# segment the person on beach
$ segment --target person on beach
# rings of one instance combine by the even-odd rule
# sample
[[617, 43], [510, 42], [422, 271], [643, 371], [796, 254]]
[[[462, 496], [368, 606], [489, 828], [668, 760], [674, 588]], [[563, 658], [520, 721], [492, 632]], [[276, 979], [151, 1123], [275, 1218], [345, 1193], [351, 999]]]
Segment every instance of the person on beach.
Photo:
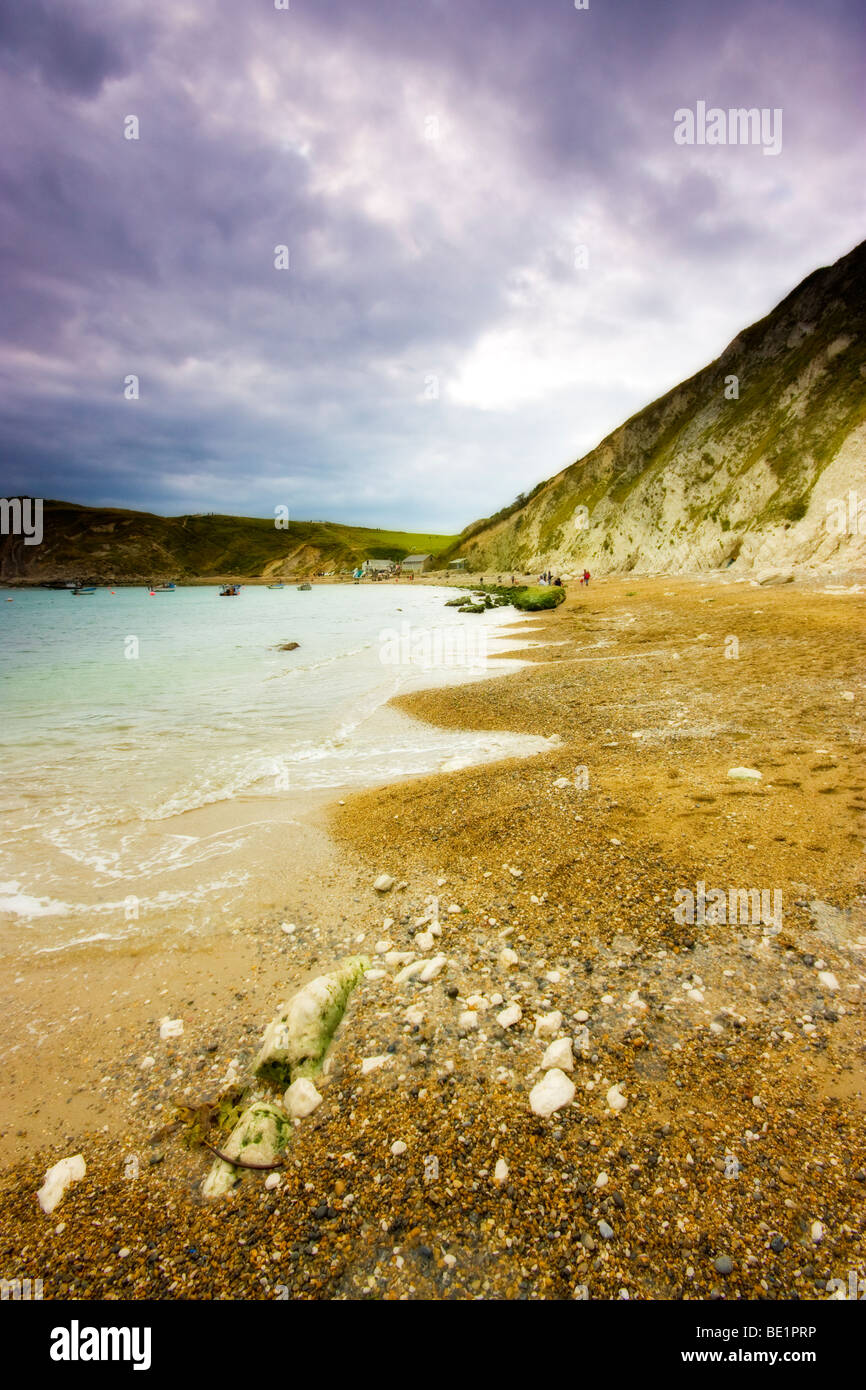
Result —
[[588, 587], [590, 580], [590, 572], [585, 568], [583, 575], [583, 583]]

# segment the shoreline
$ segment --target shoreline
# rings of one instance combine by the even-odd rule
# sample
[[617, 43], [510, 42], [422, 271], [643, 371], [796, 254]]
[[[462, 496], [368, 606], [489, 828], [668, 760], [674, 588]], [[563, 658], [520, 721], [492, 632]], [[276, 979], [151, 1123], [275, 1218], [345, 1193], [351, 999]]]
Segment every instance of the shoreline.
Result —
[[[782, 568], [759, 564], [747, 569], [712, 569], [689, 571], [593, 571], [592, 584], [660, 581], [690, 584], [718, 583], [722, 585], [753, 584], [760, 587], [783, 585], [796, 589], [837, 580], [843, 585], [866, 585], [866, 569], [854, 566], [839, 567], [829, 564]], [[280, 582], [287, 590], [306, 583], [313, 585], [353, 585], [358, 582], [367, 587], [375, 583], [400, 585], [415, 584], [472, 588], [487, 582], [504, 584], [513, 576], [519, 581], [537, 582], [537, 570], [519, 571], [515, 569], [491, 567], [484, 571], [426, 570], [410, 575], [390, 576], [386, 579], [355, 581], [351, 573], [318, 575], [301, 573], [290, 577], [267, 575], [250, 576], [235, 573], [190, 577], [175, 582], [178, 587], [217, 587], [227, 584], [268, 588], [270, 584]], [[70, 592], [64, 589], [50, 589], [50, 584], [67, 582], [63, 576], [50, 580], [8, 576], [0, 580], [0, 589]], [[148, 579], [94, 580], [97, 589], [150, 589]], [[578, 586], [582, 569], [579, 564], [574, 570], [564, 569], [561, 573], [564, 584]]]
[[[318, 817], [321, 893], [309, 892], [299, 943], [289, 945], [276, 920], [243, 937], [214, 975], [203, 958], [198, 993], [210, 986], [209, 1015], [162, 1052], [144, 1083], [129, 1052], [115, 1082], [140, 1094], [124, 1134], [85, 1140], [89, 1174], [49, 1220], [34, 1205], [37, 1171], [75, 1149], [59, 1145], [5, 1171], [3, 1233], [52, 1258], [54, 1296], [164, 1297], [172, 1281], [187, 1297], [268, 1296], [278, 1274], [298, 1297], [571, 1297], [585, 1283], [592, 1297], [748, 1297], [826, 1297], [819, 1284], [863, 1265], [866, 1254], [853, 1209], [863, 1192], [862, 976], [866, 943], [857, 868], [862, 839], [860, 616], [814, 592], [713, 585], [631, 576], [574, 593], [560, 609], [532, 615], [536, 645], [515, 653], [524, 664], [515, 674], [398, 697], [397, 707], [445, 727], [559, 734], [562, 745], [545, 753], [355, 793]], [[291, 1163], [274, 1195], [246, 1181], [228, 1206], [262, 1233], [253, 1247], [225, 1246], [226, 1268], [186, 1260], [180, 1252], [190, 1230], [218, 1246], [226, 1205], [201, 1206], [195, 1190], [206, 1169], [199, 1155], [167, 1140], [155, 1165], [146, 1138], [176, 1093], [214, 1084], [228, 1053], [244, 1063], [287, 980], [337, 948], [370, 949], [393, 913], [392, 935], [403, 950], [430, 893], [447, 900], [440, 922], [448, 966], [432, 985], [395, 987], [389, 975], [358, 987], [339, 1038], [322, 1108], [296, 1130]], [[782, 932], [673, 923], [674, 890], [699, 883], [781, 887], [786, 905]], [[542, 1121], [526, 1105], [542, 1053], [532, 1018], [556, 1008], [571, 1036], [585, 1012], [594, 1052], [575, 1061], [576, 1103]], [[145, 1235], [159, 1218], [165, 1236], [123, 1258], [74, 1259], [74, 1240], [100, 1244], [88, 1221], [96, 1208]], [[470, 999], [500, 995], [523, 1008], [523, 1020], [503, 1029], [492, 1000], [469, 1028], [459, 1023]], [[726, 781], [727, 768], [742, 762], [765, 771], [759, 788]], [[383, 869], [408, 885], [380, 900], [370, 885]], [[605, 1110], [606, 1083], [621, 1085], [629, 1104], [619, 1115]], [[142, 1153], [138, 1182], [123, 1182], [121, 1152]], [[379, 1053], [394, 1061], [362, 1078], [359, 1058]], [[839, 984], [830, 994], [817, 982], [819, 959]], [[271, 1267], [250, 1257], [261, 1243], [279, 1256]], [[424, 1158], [436, 1157], [441, 1179], [424, 1181]], [[728, 636], [739, 635], [738, 661], [723, 655]], [[507, 1182], [492, 1178], [498, 1155], [509, 1165]], [[405, 1008], [420, 1002], [422, 1022], [406, 1023]], [[727, 1153], [740, 1165], [737, 1179], [724, 1177]], [[588, 769], [588, 786], [574, 786], [575, 767]], [[227, 1019], [231, 981], [242, 995]], [[714, 1263], [728, 1256], [734, 1272], [720, 1275]]]
[[[277, 799], [247, 795], [192, 808], [154, 826], [163, 836], [196, 831], [198, 839], [233, 833], [252, 823], [262, 841], [246, 841], [238, 864], [254, 876], [244, 893], [240, 927], [218, 924], [172, 935], [159, 920], [147, 932], [103, 938], [101, 916], [92, 917], [93, 937], [86, 937], [88, 914], [80, 907], [81, 928], [73, 941], [27, 950], [4, 949], [5, 985], [0, 991], [4, 1027], [0, 1050], [4, 1068], [1, 1096], [0, 1165], [24, 1160], [35, 1146], [47, 1151], [63, 1133], [71, 1143], [77, 1130], [97, 1125], [116, 1137], [126, 1131], [132, 1112], [124, 1102], [124, 1090], [135, 1091], [138, 1080], [129, 1058], [158, 1052], [159, 1002], [220, 1039], [216, 1062], [223, 1058], [222, 1075], [233, 1055], [230, 1026], [220, 1027], [219, 990], [229, 1002], [226, 1013], [234, 1015], [232, 982], [258, 971], [267, 979], [270, 1000], [286, 992], [286, 943], [280, 932], [281, 921], [312, 923], [324, 904], [335, 919], [352, 915], [345, 900], [358, 900], [358, 878], [341, 862], [326, 828], [328, 810], [359, 791], [357, 784], [338, 784], [281, 794]], [[413, 683], [455, 690], [479, 679], [500, 679], [523, 658], [522, 629], [532, 615], [504, 612], [487, 629], [491, 646], [487, 662], [507, 660], [502, 671], [449, 666], [445, 671], [418, 671]], [[392, 732], [404, 718], [386, 693], [374, 712]], [[376, 790], [414, 780], [418, 774], [410, 773], [371, 782], [364, 790]], [[304, 968], [289, 966], [292, 988], [315, 963], [308, 950]], [[277, 865], [281, 848], [291, 847], [293, 870], [289, 875]], [[109, 1043], [104, 1018], [123, 1019], [112, 1028], [124, 1041]], [[329, 874], [339, 885], [323, 892], [323, 879]], [[17, 926], [26, 938], [31, 926], [24, 919]], [[216, 1079], [209, 1054], [207, 1080]], [[66, 1007], [70, 993], [77, 999], [72, 1012]], [[252, 912], [246, 902], [251, 894], [258, 905]], [[198, 1001], [203, 991], [209, 999], [205, 1008]], [[158, 990], [148, 982], [152, 975], [159, 979]], [[263, 861], [275, 866], [263, 876]]]

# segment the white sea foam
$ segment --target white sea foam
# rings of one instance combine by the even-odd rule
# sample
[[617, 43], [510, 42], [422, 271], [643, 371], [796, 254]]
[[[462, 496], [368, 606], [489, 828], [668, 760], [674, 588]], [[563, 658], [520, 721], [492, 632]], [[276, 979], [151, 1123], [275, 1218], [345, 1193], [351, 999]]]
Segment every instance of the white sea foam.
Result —
[[[433, 684], [483, 679], [515, 668], [508, 660], [430, 670], [415, 661], [391, 666], [380, 662], [383, 634], [403, 625], [433, 635], [426, 647], [437, 652], [436, 632], [467, 625], [466, 654], [480, 645], [489, 653], [514, 649], [532, 625], [504, 609], [468, 616], [444, 609], [442, 589], [383, 586], [323, 586], [276, 610], [265, 589], [247, 589], [236, 606], [218, 605], [212, 588], [180, 589], [168, 605], [148, 605], [143, 591], [117, 590], [108, 625], [99, 593], [91, 606], [69, 606], [68, 594], [22, 592], [4, 634], [4, 723], [0, 733], [4, 794], [0, 911], [10, 923], [26, 922], [44, 934], [55, 919], [58, 939], [40, 939], [39, 949], [67, 949], [69, 924], [95, 914], [105, 932], [76, 934], [79, 944], [136, 937], [153, 919], [182, 915], [177, 931], [187, 931], [218, 903], [221, 911], [243, 890], [245, 859], [274, 823], [274, 804], [286, 796], [369, 785], [547, 749], [547, 740], [505, 733], [450, 731], [420, 723], [385, 706], [395, 694]], [[114, 638], [119, 629], [141, 633], [141, 661], [124, 661]], [[200, 816], [223, 818], [234, 803], [245, 809], [214, 832]], [[138, 919], [128, 923], [123, 916], [127, 895], [137, 895]], [[291, 656], [273, 650], [288, 638], [301, 644]], [[263, 815], [249, 816], [250, 802], [261, 803]], [[204, 826], [204, 834], [184, 833], [189, 823]], [[107, 924], [120, 913], [116, 934]]]
[[21, 891], [21, 884], [14, 881], [0, 883], [0, 912], [6, 912], [18, 917], [29, 918], [47, 916], [66, 916], [70, 911], [69, 904], [46, 898], [41, 898]]

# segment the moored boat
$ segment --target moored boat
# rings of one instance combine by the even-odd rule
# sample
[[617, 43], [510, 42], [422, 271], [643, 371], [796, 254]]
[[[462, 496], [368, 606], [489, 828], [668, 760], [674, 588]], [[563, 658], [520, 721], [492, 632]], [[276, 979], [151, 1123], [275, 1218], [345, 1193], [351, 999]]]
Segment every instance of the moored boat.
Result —
[[238, 584], [226, 584], [220, 587], [219, 596], [230, 597], [239, 596], [242, 586]]
[[268, 589], [273, 590], [281, 590], [287, 587], [283, 582], [278, 582], [267, 585]]
[[312, 585], [308, 582], [306, 582], [296, 587], [301, 591], [308, 591], [312, 589]]
[[88, 596], [94, 594], [96, 591], [95, 587], [87, 586], [76, 586], [71, 591], [74, 596]]

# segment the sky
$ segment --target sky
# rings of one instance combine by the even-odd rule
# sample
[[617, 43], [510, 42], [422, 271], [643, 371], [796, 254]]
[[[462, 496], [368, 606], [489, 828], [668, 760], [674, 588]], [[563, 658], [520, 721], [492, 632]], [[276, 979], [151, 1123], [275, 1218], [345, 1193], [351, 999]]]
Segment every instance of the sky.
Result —
[[[815, 268], [833, 262], [864, 238], [866, 13], [861, 0], [591, 0], [582, 10], [569, 0], [51, 0], [0, 0], [0, 490], [172, 514], [209, 511], [265, 516], [284, 506], [292, 517], [452, 533], [580, 457], [636, 410], [700, 368]], [[677, 144], [675, 112], [706, 106], [781, 111], [781, 150], [766, 155], [761, 144]]]

